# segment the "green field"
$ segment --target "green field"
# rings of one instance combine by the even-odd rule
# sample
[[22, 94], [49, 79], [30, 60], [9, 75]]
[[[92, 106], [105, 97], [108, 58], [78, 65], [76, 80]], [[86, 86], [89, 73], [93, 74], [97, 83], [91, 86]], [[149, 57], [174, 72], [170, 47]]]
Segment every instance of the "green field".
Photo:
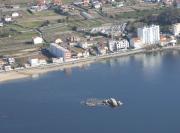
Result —
[[34, 21], [32, 22], [25, 22], [17, 23], [20, 25], [25, 27], [26, 28], [31, 28], [29, 29], [37, 28], [43, 24], [43, 21]]
[[121, 18], [126, 19], [133, 19], [131, 18], [135, 19], [139, 19], [149, 15], [155, 14], [159, 14], [166, 10], [168, 8], [163, 7], [165, 8], [154, 9], [142, 10], [138, 10], [130, 12], [127, 12], [115, 14], [115, 18], [118, 19], [123, 19]]
[[15, 36], [14, 37], [15, 40], [31, 40], [33, 36], [34, 37], [39, 35], [35, 32], [25, 32], [27, 33], [22, 33]]
[[77, 27], [85, 28], [89, 28], [101, 26], [104, 22], [102, 20], [98, 19], [93, 19], [91, 20], [78, 20], [69, 22], [68, 25], [72, 27], [76, 26]]
[[[0, 0], [0, 3], [9, 4], [25, 4], [34, 2], [37, 0]], [[75, 0], [62, 0], [64, 4], [65, 3], [73, 2]]]

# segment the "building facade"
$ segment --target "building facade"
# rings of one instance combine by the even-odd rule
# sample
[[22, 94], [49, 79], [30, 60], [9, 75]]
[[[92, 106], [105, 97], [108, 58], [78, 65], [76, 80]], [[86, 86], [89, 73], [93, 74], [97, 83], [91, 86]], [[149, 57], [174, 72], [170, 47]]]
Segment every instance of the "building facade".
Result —
[[67, 49], [66, 49], [63, 47], [62, 47], [59, 45], [55, 43], [51, 43], [50, 46], [50, 50], [49, 48], [50, 53], [57, 57], [58, 58], [62, 57], [64, 60], [65, 61], [69, 60], [70, 58], [71, 60], [71, 52]]
[[147, 45], [155, 44], [159, 43], [160, 39], [160, 29], [159, 25], [153, 25], [149, 27], [138, 28], [137, 35], [138, 33], [138, 38], [140, 38], [142, 40], [143, 44], [149, 44]]
[[130, 46], [135, 49], [139, 49], [143, 48], [143, 44], [141, 39], [137, 38], [131, 38], [130, 42]]
[[122, 40], [116, 42], [116, 50], [118, 51], [122, 49], [126, 49], [129, 48], [129, 43], [126, 39], [122, 39]]
[[43, 42], [43, 38], [41, 37], [33, 37], [35, 38], [31, 38], [33, 39], [33, 43], [34, 45], [38, 44], [42, 44]]
[[180, 23], [176, 23], [178, 24], [174, 24], [173, 27], [173, 33], [175, 36], [179, 36], [180, 34]]
[[172, 5], [174, 1], [175, 0], [162, 0], [163, 3], [167, 5]]
[[91, 0], [82, 0], [84, 6], [88, 6], [90, 1]]
[[114, 40], [109, 40], [108, 44], [109, 46], [109, 50], [113, 52], [114, 51], [118, 51], [124, 49], [128, 49], [130, 45], [128, 41], [125, 39], [123, 39], [118, 41]]

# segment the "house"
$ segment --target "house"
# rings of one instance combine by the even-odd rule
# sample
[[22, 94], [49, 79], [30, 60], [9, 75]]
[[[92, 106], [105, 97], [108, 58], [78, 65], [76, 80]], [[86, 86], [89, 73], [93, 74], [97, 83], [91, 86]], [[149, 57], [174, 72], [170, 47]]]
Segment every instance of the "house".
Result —
[[52, 1], [54, 5], [62, 5], [62, 0], [54, 0]]
[[0, 66], [2, 66], [6, 64], [6, 62], [2, 59], [0, 59]]
[[112, 3], [116, 1], [114, 0], [107, 0], [108, 3]]
[[35, 58], [31, 59], [30, 57], [28, 61], [32, 68], [33, 67], [39, 66], [39, 59]]
[[92, 3], [93, 7], [97, 9], [101, 8], [102, 5], [103, 4], [98, 1], [93, 1]]
[[89, 57], [89, 55], [90, 55], [88, 50], [84, 50], [86, 51], [77, 52], [77, 57]]
[[142, 40], [140, 38], [136, 37], [137, 38], [131, 38], [130, 42], [130, 46], [133, 48], [138, 49], [140, 49], [144, 47]]
[[55, 41], [56, 44], [61, 44], [63, 41], [59, 38], [58, 37]]
[[10, 65], [5, 65], [4, 68], [5, 71], [9, 71], [13, 70]]
[[86, 49], [94, 45], [92, 44], [94, 43], [89, 42], [89, 43], [85, 41], [86, 42], [80, 42], [79, 41], [78, 46], [84, 49]]
[[28, 61], [31, 67], [34, 67], [42, 65], [46, 65], [47, 63], [48, 62], [44, 59], [33, 58], [31, 59], [30, 57]]
[[39, 65], [46, 65], [47, 63], [48, 62], [44, 59], [39, 59]]
[[172, 5], [174, 1], [175, 0], [162, 0], [163, 3], [167, 5]]
[[77, 47], [73, 47], [71, 48], [72, 52], [72, 55], [79, 58], [80, 57], [88, 57], [90, 55], [88, 50], [83, 50], [85, 49]]
[[170, 46], [168, 45], [173, 46], [175, 46], [177, 42], [178, 41], [174, 38], [176, 37], [171, 36], [167, 36], [161, 35], [160, 38], [160, 45], [163, 46]]
[[35, 45], [44, 43], [43, 42], [43, 38], [41, 37], [37, 37], [39, 36], [33, 38], [33, 44]]
[[11, 17], [9, 16], [5, 16], [4, 19], [5, 22], [8, 23], [12, 22], [13, 21]]
[[25, 62], [24, 67], [26, 68], [30, 68], [31, 67], [30, 64], [26, 64]]
[[124, 3], [122, 2], [114, 2], [113, 1], [112, 6], [119, 8], [119, 7], [123, 7], [124, 5]]
[[3, 27], [4, 25], [3, 21], [0, 20], [0, 27]]
[[167, 45], [167, 37], [162, 35], [160, 37], [160, 45], [163, 46]]
[[76, 42], [68, 42], [68, 44], [70, 47], [77, 46], [78, 43]]
[[91, 0], [82, 0], [84, 6], [88, 6], [90, 1]]
[[68, 13], [70, 10], [68, 6], [69, 5], [61, 5], [59, 8], [60, 13], [64, 14], [68, 14]]
[[107, 54], [108, 48], [109, 47], [98, 47], [97, 50], [98, 48], [98, 53], [102, 55], [103, 55]]
[[11, 16], [14, 18], [19, 17], [20, 16], [18, 12], [13, 12]]
[[47, 8], [49, 7], [45, 4], [39, 4], [31, 6], [28, 10], [33, 13], [45, 10], [49, 9]]
[[52, 63], [63, 63], [63, 58], [62, 57], [60, 58], [52, 58]]
[[15, 63], [15, 59], [13, 58], [7, 58], [8, 63], [11, 64]]
[[46, 4], [46, 0], [36, 0], [37, 4], [37, 5], [41, 6]]
[[4, 60], [0, 59], [0, 71], [6, 63]]
[[77, 36], [73, 36], [73, 35], [69, 37], [66, 39], [70, 42], [76, 42], [80, 41], [80, 38]]
[[115, 46], [116, 48], [114, 41], [110, 40], [108, 41], [109, 51], [114, 52], [115, 50]]

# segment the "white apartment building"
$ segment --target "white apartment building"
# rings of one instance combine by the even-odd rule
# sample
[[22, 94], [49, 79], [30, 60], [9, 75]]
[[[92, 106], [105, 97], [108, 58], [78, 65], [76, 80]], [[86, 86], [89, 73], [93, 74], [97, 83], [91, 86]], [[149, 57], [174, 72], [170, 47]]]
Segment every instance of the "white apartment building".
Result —
[[137, 33], [138, 31], [138, 37], [142, 40], [143, 44], [149, 44], [147, 45], [155, 44], [159, 43], [160, 39], [160, 29], [159, 25], [153, 25], [149, 27], [138, 28]]
[[51, 43], [50, 46], [49, 50], [51, 54], [52, 54], [58, 58], [62, 57], [64, 60], [65, 61], [71, 59], [71, 52], [67, 49], [66, 49], [63, 47], [62, 47], [59, 45], [55, 43]]
[[174, 24], [173, 27], [173, 32], [175, 36], [176, 36], [180, 35], [180, 23], [176, 23], [178, 24]]
[[112, 51], [118, 51], [122, 49], [126, 49], [129, 48], [130, 44], [129, 43], [126, 39], [123, 39], [118, 41], [114, 40], [110, 40], [108, 44], [109, 44], [109, 50]]
[[129, 48], [129, 43], [126, 39], [122, 39], [122, 40], [116, 42], [116, 49], [117, 51], [122, 49], [126, 49]]

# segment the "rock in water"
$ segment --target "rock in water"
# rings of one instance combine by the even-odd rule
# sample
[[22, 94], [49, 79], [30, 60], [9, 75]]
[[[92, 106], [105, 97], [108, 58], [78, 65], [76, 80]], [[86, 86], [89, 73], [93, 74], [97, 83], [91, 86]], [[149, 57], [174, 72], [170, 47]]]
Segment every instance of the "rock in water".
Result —
[[109, 102], [110, 106], [115, 107], [119, 106], [117, 102], [114, 98], [110, 98], [109, 100], [108, 98], [108, 104]]
[[92, 99], [86, 99], [88, 100], [81, 102], [87, 106], [92, 107], [105, 105], [113, 107], [117, 107], [122, 105], [123, 103], [119, 101], [118, 101], [114, 98], [107, 99], [101, 100], [94, 98], [90, 98]]
[[111, 98], [107, 100], [106, 100], [108, 104], [112, 107], [117, 107], [122, 105], [123, 103], [119, 101], [115, 100], [117, 99]]

